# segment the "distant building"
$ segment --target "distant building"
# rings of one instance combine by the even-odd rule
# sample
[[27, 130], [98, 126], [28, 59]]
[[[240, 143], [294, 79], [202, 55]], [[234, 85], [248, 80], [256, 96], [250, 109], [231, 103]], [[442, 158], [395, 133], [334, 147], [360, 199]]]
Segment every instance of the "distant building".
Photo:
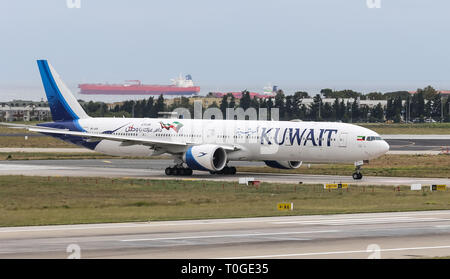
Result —
[[[205, 96], [207, 97], [199, 96], [195, 96], [187, 98], [189, 100], [189, 104], [191, 105], [196, 101], [202, 101], [202, 105], [203, 107], [207, 107], [214, 103], [214, 102], [219, 106], [221, 102], [222, 98], [217, 97], [213, 97]], [[165, 99], [164, 101], [167, 106], [170, 106], [174, 104], [181, 104], [181, 98], [179, 97], [175, 97], [177, 98]]]
[[[219, 107], [222, 100], [222, 98], [217, 97], [213, 97], [205, 96], [207, 97], [198, 96], [193, 97], [188, 97], [189, 104], [193, 104], [194, 101], [202, 101], [202, 106], [207, 107], [211, 105], [214, 101]], [[387, 100], [359, 100], [359, 106], [367, 107], [372, 108], [380, 104], [383, 106], [387, 106]], [[181, 98], [174, 98], [172, 99], [165, 99], [165, 105], [169, 106], [175, 103], [181, 104]], [[310, 105], [314, 102], [314, 98], [303, 98], [301, 104]], [[334, 98], [323, 98], [322, 101], [323, 104], [328, 103], [332, 105], [336, 99]], [[344, 103], [353, 103], [355, 99], [353, 98], [339, 98], [338, 100], [339, 102], [344, 101]], [[236, 98], [235, 101], [236, 105], [239, 105], [240, 99]]]
[[30, 101], [22, 100], [15, 100], [7, 102], [0, 102], [0, 119], [3, 121], [29, 121], [33, 120], [42, 121], [51, 120], [51, 115], [50, 108], [48, 107], [48, 103], [43, 101], [39, 102]]
[[[387, 106], [387, 100], [359, 100], [359, 106], [372, 108], [380, 104], [384, 107], [385, 106]], [[328, 103], [332, 105], [335, 101], [337, 99], [333, 98], [323, 98], [322, 101], [323, 104]], [[344, 101], [345, 105], [347, 102], [352, 104], [355, 100], [354, 98], [339, 98], [338, 101], [340, 102]], [[303, 98], [302, 100], [302, 104], [308, 105], [312, 104], [314, 99], [312, 98]]]

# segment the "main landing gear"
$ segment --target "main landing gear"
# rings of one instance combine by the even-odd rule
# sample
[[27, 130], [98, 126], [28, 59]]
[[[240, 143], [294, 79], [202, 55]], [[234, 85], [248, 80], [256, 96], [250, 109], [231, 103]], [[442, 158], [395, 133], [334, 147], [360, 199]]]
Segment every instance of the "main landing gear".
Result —
[[186, 168], [181, 165], [177, 165], [173, 167], [168, 167], [165, 169], [165, 173], [166, 175], [185, 176], [190, 176], [193, 174], [193, 170], [189, 168]]
[[352, 175], [353, 179], [356, 180], [361, 180], [363, 176], [361, 172], [362, 167], [363, 163], [362, 161], [357, 161], [359, 162], [355, 162], [355, 171]]
[[235, 167], [231, 167], [225, 166], [222, 170], [218, 171], [210, 171], [210, 174], [219, 174], [232, 175], [236, 174], [236, 169]]

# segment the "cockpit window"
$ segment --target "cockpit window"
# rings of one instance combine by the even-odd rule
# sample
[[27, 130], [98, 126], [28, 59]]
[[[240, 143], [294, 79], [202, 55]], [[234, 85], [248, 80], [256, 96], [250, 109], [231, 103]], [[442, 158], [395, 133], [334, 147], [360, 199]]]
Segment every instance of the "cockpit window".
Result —
[[382, 138], [378, 136], [368, 136], [367, 138], [366, 136], [366, 141], [375, 141], [382, 140]]

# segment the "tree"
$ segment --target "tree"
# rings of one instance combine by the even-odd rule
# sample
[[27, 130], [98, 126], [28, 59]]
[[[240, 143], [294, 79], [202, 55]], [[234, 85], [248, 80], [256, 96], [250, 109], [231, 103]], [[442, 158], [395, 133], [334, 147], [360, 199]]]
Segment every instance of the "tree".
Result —
[[414, 94], [411, 101], [411, 116], [414, 118], [419, 118], [423, 119], [424, 116], [425, 102], [423, 94], [424, 93], [420, 90], [418, 90], [418, 93]]
[[316, 121], [320, 121], [322, 120], [321, 111], [323, 109], [322, 106], [322, 100], [319, 93], [313, 98], [313, 102], [310, 106], [310, 119]]
[[358, 122], [360, 117], [360, 111], [359, 104], [357, 99], [354, 99], [354, 101], [351, 105], [351, 122]]
[[320, 92], [325, 98], [331, 98], [333, 93], [333, 90], [328, 88], [324, 89], [321, 89]]
[[443, 112], [442, 103], [442, 99], [441, 94], [436, 94], [431, 101], [432, 103], [430, 109], [430, 117], [432, 117], [437, 120], [441, 120], [441, 113]]
[[300, 92], [295, 92], [292, 98], [292, 104], [291, 117], [295, 119], [304, 119], [305, 115], [305, 114], [302, 115], [301, 111], [301, 107], [303, 99], [306, 96], [308, 96], [308, 93], [298, 91]]
[[340, 104], [339, 102], [338, 116], [338, 120], [344, 121], [344, 123], [347, 118], [348, 120], [347, 111], [347, 110], [344, 100], [341, 100]]
[[227, 109], [229, 104], [228, 103], [228, 95], [224, 95], [222, 98], [220, 105], [220, 109], [225, 119], [226, 115], [226, 109]]
[[274, 104], [272, 99], [271, 97], [266, 100], [266, 104], [268, 119], [272, 120], [271, 110], [274, 106]]
[[251, 100], [249, 91], [246, 90], [242, 92], [242, 96], [240, 100], [240, 107], [246, 110], [250, 107]]
[[306, 98], [310, 98], [309, 94], [306, 92], [302, 91], [298, 91], [294, 93], [294, 96], [297, 98], [302, 98], [300, 99]]
[[236, 103], [234, 95], [233, 95], [230, 93], [228, 93], [227, 96], [229, 96], [230, 100], [228, 104], [229, 109], [230, 108], [233, 108], [234, 109], [236, 105]]
[[218, 103], [217, 105], [216, 101], [214, 101], [207, 107], [210, 108], [219, 108]]
[[383, 108], [381, 104], [382, 103], [378, 103], [371, 111], [371, 118], [373, 122], [382, 122], [384, 117], [384, 113]]
[[275, 101], [274, 106], [279, 109], [279, 115], [280, 119], [284, 119], [285, 115], [285, 96], [282, 90], [278, 90], [275, 96]]
[[251, 100], [250, 107], [255, 108], [257, 111], [259, 108], [259, 102], [258, 97], [254, 96]]
[[432, 102], [433, 101], [429, 100], [425, 103], [424, 113], [425, 114], [423, 114], [425, 118], [431, 118], [432, 112]]
[[340, 99], [336, 98], [332, 106], [332, 120], [337, 121], [335, 120], [341, 119], [340, 115], [340, 111], [339, 100]]
[[397, 91], [393, 92], [388, 92], [383, 94], [386, 99], [389, 98], [394, 98], [399, 97], [403, 100], [405, 100], [409, 98], [411, 94], [407, 91]]
[[150, 117], [155, 118], [156, 118], [160, 115], [157, 114], [160, 112], [164, 112], [165, 110], [164, 98], [162, 94], [161, 94], [156, 101], [153, 107], [152, 108], [150, 115]]
[[293, 117], [293, 109], [294, 111], [293, 104], [293, 96], [291, 95], [287, 96], [286, 95], [285, 109], [285, 113], [284, 120], [291, 120]]
[[402, 103], [402, 97], [400, 96], [396, 96], [393, 103], [393, 111], [394, 115], [393, 119], [395, 123], [400, 123], [401, 121]]
[[386, 119], [389, 120], [393, 120], [394, 116], [395, 116], [394, 105], [393, 106], [393, 101], [390, 97], [387, 101], [386, 114]]
[[444, 104], [443, 109], [444, 121], [449, 122], [450, 122], [450, 97], [447, 97], [446, 99], [445, 106]]
[[418, 89], [418, 93], [417, 91], [418, 94], [420, 90], [421, 91], [423, 95], [424, 99], [429, 100], [433, 99], [438, 93], [433, 87], [429, 85], [423, 89]]
[[370, 93], [366, 95], [367, 99], [372, 100], [382, 100], [386, 99], [386, 95], [385, 97], [382, 93], [378, 92], [373, 92], [371, 93]]
[[331, 121], [333, 117], [333, 111], [332, 104], [331, 106], [328, 102], [323, 105], [323, 110], [322, 108], [321, 113], [322, 119], [329, 121]]
[[325, 93], [321, 93], [327, 98], [353, 98], [364, 97], [361, 93], [353, 91], [348, 89], [339, 91], [334, 91], [330, 92], [329, 90], [331, 89], [323, 89], [320, 91]]
[[[150, 117], [150, 114], [152, 110], [154, 102], [154, 100], [153, 96], [151, 97], [149, 97], [146, 103], [146, 105], [144, 111], [144, 117]], [[183, 96], [182, 99], [183, 101]], [[187, 99], [186, 97], [185, 99]]]

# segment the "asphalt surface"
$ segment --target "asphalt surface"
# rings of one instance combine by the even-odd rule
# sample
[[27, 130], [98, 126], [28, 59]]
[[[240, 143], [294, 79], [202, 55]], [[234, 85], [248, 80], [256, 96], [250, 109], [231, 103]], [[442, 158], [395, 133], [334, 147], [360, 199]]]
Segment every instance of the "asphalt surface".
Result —
[[450, 255], [450, 211], [429, 211], [427, 212], [409, 212], [354, 214], [251, 218], [178, 221], [135, 223], [73, 225], [53, 226], [0, 228], [0, 258], [66, 258], [74, 255], [74, 250], [82, 258], [232, 258], [236, 259], [293, 258], [367, 258], [371, 257], [390, 258], [418, 258]]
[[[242, 177], [250, 177], [264, 182], [281, 183], [306, 183], [311, 184], [334, 183], [349, 183], [361, 185], [409, 185], [414, 183], [431, 184], [445, 184], [450, 185], [450, 179], [446, 178], [420, 178], [398, 177], [365, 176], [360, 180], [353, 180], [350, 172], [348, 176], [326, 175], [289, 174], [265, 173], [241, 172], [234, 175], [212, 175], [208, 172], [198, 171], [194, 171], [193, 176], [167, 176], [163, 173], [165, 168], [173, 164], [173, 160], [143, 160], [121, 159], [110, 159], [106, 160], [98, 159], [86, 159], [84, 160], [35, 160], [13, 161], [0, 161], [0, 175], [22, 175], [45, 176], [71, 176], [80, 177], [84, 176], [117, 178], [121, 177], [149, 179], [171, 179], [232, 181], [236, 182]], [[263, 162], [252, 162], [242, 161], [240, 162], [231, 162], [230, 165], [235, 166], [264, 166]]]
[[441, 147], [450, 147], [450, 139], [387, 139], [386, 141], [390, 146], [390, 151], [441, 151]]

